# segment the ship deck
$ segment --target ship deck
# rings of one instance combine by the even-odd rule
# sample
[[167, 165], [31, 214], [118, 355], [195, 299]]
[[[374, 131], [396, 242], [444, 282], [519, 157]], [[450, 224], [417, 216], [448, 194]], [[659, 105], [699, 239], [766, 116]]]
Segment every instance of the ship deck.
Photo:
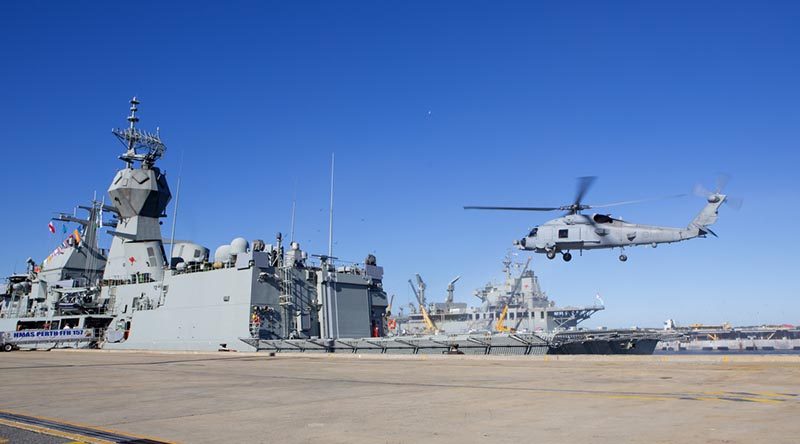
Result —
[[148, 436], [155, 441], [204, 443], [229, 442], [437, 442], [448, 443], [479, 442], [759, 442], [782, 443], [796, 442], [800, 429], [800, 356], [549, 356], [527, 357], [486, 356], [308, 355], [237, 353], [175, 353], [55, 350], [48, 352], [17, 352], [0, 354], [3, 395], [0, 399], [0, 424], [15, 425], [15, 414], [40, 419], [37, 428], [66, 422], [74, 434], [101, 428], [107, 435]]

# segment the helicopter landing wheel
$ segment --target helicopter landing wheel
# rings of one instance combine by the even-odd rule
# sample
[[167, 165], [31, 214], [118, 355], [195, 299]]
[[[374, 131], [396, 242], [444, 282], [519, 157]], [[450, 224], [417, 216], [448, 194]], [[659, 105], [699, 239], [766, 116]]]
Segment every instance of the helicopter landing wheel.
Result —
[[572, 257], [571, 253], [567, 252], [565, 253], [563, 253], [562, 258], [565, 262], [569, 262], [572, 258]]
[[627, 261], [628, 257], [626, 256], [628, 255], [622, 254], [619, 256], [619, 260], [623, 262]]
[[551, 260], [555, 258], [556, 254], [556, 252], [554, 251], [547, 251], [546, 253], [546, 257]]

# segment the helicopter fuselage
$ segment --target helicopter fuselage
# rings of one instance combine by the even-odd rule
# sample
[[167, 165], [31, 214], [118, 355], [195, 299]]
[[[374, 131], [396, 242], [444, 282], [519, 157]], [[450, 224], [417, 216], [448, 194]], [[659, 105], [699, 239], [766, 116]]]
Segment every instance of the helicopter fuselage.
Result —
[[704, 235], [700, 230], [694, 229], [646, 225], [630, 223], [601, 214], [590, 215], [576, 214], [552, 220], [534, 228], [527, 236], [518, 242], [519, 248], [542, 253], [557, 251], [582, 250], [625, 247], [639, 245], [656, 245], [660, 243], [672, 243]]

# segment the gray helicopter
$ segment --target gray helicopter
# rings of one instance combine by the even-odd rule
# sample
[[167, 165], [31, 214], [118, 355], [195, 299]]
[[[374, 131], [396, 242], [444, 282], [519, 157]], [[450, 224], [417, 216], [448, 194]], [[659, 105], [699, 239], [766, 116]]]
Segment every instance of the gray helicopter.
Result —
[[[513, 242], [518, 248], [545, 254], [550, 259], [554, 259], [558, 252], [562, 254], [563, 261], [569, 262], [572, 258], [571, 250], [584, 250], [620, 248], [619, 261], [626, 261], [625, 247], [640, 245], [650, 245], [655, 248], [658, 244], [678, 242], [698, 237], [705, 237], [709, 234], [717, 236], [709, 227], [717, 221], [719, 208], [727, 199], [727, 195], [720, 193], [724, 183], [719, 182], [716, 191], [708, 191], [702, 188], [696, 188], [696, 192], [703, 194], [707, 201], [706, 205], [686, 228], [680, 228], [635, 224], [600, 213], [585, 215], [580, 212], [584, 210], [645, 202], [659, 199], [648, 199], [618, 202], [601, 205], [587, 205], [582, 203], [583, 198], [596, 179], [594, 176], [578, 178], [578, 186], [576, 196], [572, 204], [558, 207], [510, 207], [488, 206], [465, 206], [464, 209], [527, 211], [567, 211], [563, 216], [546, 222], [531, 229], [527, 236]], [[683, 195], [676, 195], [668, 197], [679, 197]]]

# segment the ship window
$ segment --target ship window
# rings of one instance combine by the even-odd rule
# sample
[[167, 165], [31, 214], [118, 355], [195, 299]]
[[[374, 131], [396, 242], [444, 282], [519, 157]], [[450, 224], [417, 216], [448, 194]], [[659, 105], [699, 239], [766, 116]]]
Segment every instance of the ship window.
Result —
[[568, 238], [569, 233], [568, 235], [569, 230], [567, 229], [560, 229], [558, 232], [558, 238], [562, 239], [564, 238]]
[[540, 319], [544, 319], [545, 313], [543, 310], [541, 313], [540, 311]]

